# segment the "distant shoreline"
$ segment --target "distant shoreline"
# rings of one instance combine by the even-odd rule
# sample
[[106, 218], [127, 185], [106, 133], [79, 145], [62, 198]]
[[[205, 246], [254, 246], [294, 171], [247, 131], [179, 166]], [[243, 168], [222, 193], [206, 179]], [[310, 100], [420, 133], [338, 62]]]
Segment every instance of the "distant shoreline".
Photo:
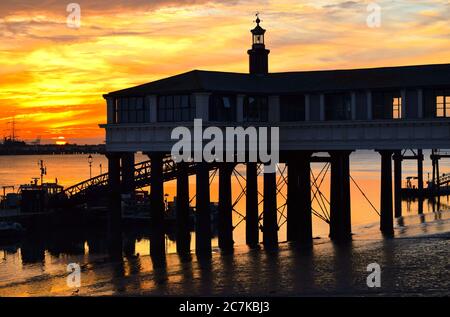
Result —
[[106, 152], [105, 145], [75, 145], [71, 144], [63, 145], [53, 145], [26, 145], [14, 146], [10, 147], [8, 146], [0, 145], [0, 156], [28, 155], [43, 155], [66, 154], [103, 154]]

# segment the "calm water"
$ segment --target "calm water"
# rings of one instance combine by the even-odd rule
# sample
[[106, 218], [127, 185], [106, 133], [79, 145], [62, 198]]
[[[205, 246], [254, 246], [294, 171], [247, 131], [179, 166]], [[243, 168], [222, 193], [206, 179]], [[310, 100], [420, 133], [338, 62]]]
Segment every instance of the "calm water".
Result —
[[[42, 156], [26, 156], [0, 157], [0, 186], [13, 185], [17, 188], [20, 184], [29, 183], [32, 177], [39, 177], [38, 161], [42, 159], [47, 167], [46, 181], [57, 181], [65, 187], [72, 185], [89, 178], [89, 172], [88, 155], [44, 155]], [[351, 175], [373, 205], [379, 211], [380, 195], [380, 159], [378, 154], [372, 151], [359, 151], [351, 154]], [[369, 203], [352, 182], [351, 190], [352, 224], [356, 226], [374, 222], [378, 220], [378, 216]], [[108, 165], [105, 157], [100, 155], [94, 155], [94, 161], [92, 167], [93, 176], [100, 174], [100, 170], [105, 174]], [[315, 236], [323, 236], [328, 234], [328, 224], [314, 216], [313, 230]], [[410, 176], [416, 176], [416, 161], [403, 161], [403, 178]], [[236, 229], [234, 236], [236, 244], [243, 244], [245, 240], [245, 224], [241, 223]], [[404, 215], [418, 214], [418, 203], [404, 201], [403, 206]], [[165, 191], [169, 196], [169, 202], [176, 194], [176, 181], [165, 183]], [[425, 150], [424, 175], [424, 180], [427, 181], [427, 175], [431, 170], [430, 153]], [[218, 175], [214, 180], [211, 187], [211, 201], [218, 201]], [[233, 179], [233, 195], [235, 201], [241, 192], [238, 180], [243, 181], [236, 175]], [[322, 183], [321, 192], [329, 199], [329, 170]], [[440, 173], [446, 173], [450, 171], [450, 160], [441, 160]], [[245, 197], [237, 203], [236, 208], [239, 213], [245, 214]], [[314, 176], [318, 176], [325, 164], [312, 164]], [[190, 177], [190, 194], [192, 198], [195, 194], [195, 177]], [[279, 234], [281, 242], [286, 236], [285, 225], [282, 225]], [[432, 212], [432, 205], [424, 202], [424, 212]], [[313, 208], [322, 214], [318, 201], [313, 201]], [[139, 162], [147, 160], [146, 156], [138, 154], [135, 161]], [[448, 202], [448, 197], [441, 198], [442, 208], [445, 209]], [[263, 181], [262, 176], [259, 180], [259, 191], [263, 193]], [[245, 176], [245, 170], [244, 166], [238, 166], [238, 171]], [[279, 207], [285, 203], [283, 197], [279, 194]], [[242, 219], [239, 215], [235, 214], [235, 225]], [[282, 195], [286, 195], [286, 186], [282, 185]], [[284, 223], [285, 218], [280, 214], [280, 225]], [[280, 175], [279, 182], [283, 183]], [[283, 170], [283, 166], [279, 167]]]
[[[150, 245], [146, 228], [139, 230], [125, 230], [118, 245], [111, 245], [111, 238], [104, 228], [69, 226], [62, 228], [49, 228], [48, 232], [35, 236], [31, 235], [18, 242], [0, 242], [0, 257], [3, 256], [0, 265], [0, 295], [28, 295], [67, 294], [68, 290], [63, 278], [66, 273], [64, 269], [66, 264], [72, 262], [81, 263], [89, 275], [90, 283], [99, 289], [86, 290], [86, 294], [138, 293], [143, 289], [150, 291], [157, 288], [159, 277], [155, 276], [138, 285], [132, 283], [133, 290], [127, 291], [127, 283], [121, 279], [123, 290], [119, 292], [113, 290], [110, 283], [104, 290], [99, 284], [103, 279], [108, 280], [119, 273], [121, 278], [140, 272], [153, 272], [153, 264], [148, 257]], [[46, 181], [53, 181], [57, 178], [59, 183], [65, 186], [72, 185], [89, 177], [89, 166], [86, 155], [71, 155], [67, 156], [32, 156], [0, 157], [0, 186], [29, 183], [32, 177], [39, 177], [38, 160], [43, 159], [47, 167]], [[374, 152], [362, 151], [351, 155], [351, 175], [375, 207], [379, 210], [380, 176], [380, 156]], [[352, 219], [353, 231], [358, 238], [367, 234], [372, 237], [378, 233], [378, 215], [353, 183], [351, 187], [352, 205]], [[417, 216], [419, 205], [415, 202], [404, 202], [403, 206], [405, 218], [397, 225], [397, 233], [402, 234], [408, 227], [410, 233], [416, 230], [423, 235], [423, 228], [437, 228], [442, 231], [442, 226], [448, 229], [448, 223], [439, 227], [440, 214], [432, 213], [433, 205], [425, 200], [424, 207], [425, 216]], [[234, 238], [239, 253], [247, 254], [245, 247], [245, 224], [237, 212], [234, 216], [235, 225]], [[110, 263], [111, 252], [114, 248], [122, 251], [126, 259], [125, 264], [119, 268], [119, 272], [114, 272], [114, 266], [101, 266], [105, 263]], [[321, 241], [327, 241], [328, 224], [314, 216], [313, 223], [313, 233], [315, 237], [322, 237]], [[107, 161], [103, 156], [95, 155], [92, 170], [93, 175], [99, 174], [102, 163], [102, 172], [107, 172]], [[416, 175], [416, 162], [406, 161], [403, 165], [403, 177]], [[281, 207], [279, 221], [280, 226], [279, 241], [285, 241], [286, 229], [284, 214], [285, 210]], [[211, 186], [211, 201], [218, 201], [218, 176]], [[175, 194], [176, 182], [165, 183], [165, 190], [171, 200]], [[168, 253], [175, 253], [174, 236], [169, 234], [166, 239]], [[329, 198], [329, 171], [321, 187], [324, 196]], [[240, 186], [236, 176], [233, 181], [233, 195], [236, 200], [240, 193]], [[429, 152], [425, 152], [425, 182], [427, 178], [427, 172], [431, 172], [431, 164], [429, 160]], [[239, 213], [245, 214], [245, 198], [237, 203], [236, 208]], [[448, 210], [449, 199], [443, 196], [439, 210]], [[450, 164], [442, 160], [441, 165], [441, 173], [450, 172]], [[313, 164], [313, 173], [317, 176], [325, 164]], [[184, 277], [175, 273], [170, 282], [185, 284], [180, 281]], [[190, 182], [191, 195], [195, 194], [195, 177], [191, 177]], [[174, 256], [168, 256], [168, 267], [173, 260], [178, 268], [183, 265], [174, 260]], [[320, 211], [318, 200], [313, 203], [314, 209]], [[433, 223], [438, 221], [437, 225], [423, 227], [423, 223]], [[146, 156], [138, 155], [137, 162], [146, 160]], [[259, 182], [260, 192], [264, 191], [262, 177]], [[279, 194], [279, 206], [284, 204], [283, 198]], [[213, 245], [217, 251], [217, 239], [213, 239]], [[239, 171], [245, 175], [245, 169], [238, 167]], [[192, 236], [192, 249], [196, 237]], [[281, 192], [286, 195], [286, 186]], [[250, 257], [247, 261], [257, 261]], [[140, 259], [137, 268], [136, 259]], [[266, 265], [276, 265], [271, 262]], [[102, 270], [96, 270], [100, 265]]]

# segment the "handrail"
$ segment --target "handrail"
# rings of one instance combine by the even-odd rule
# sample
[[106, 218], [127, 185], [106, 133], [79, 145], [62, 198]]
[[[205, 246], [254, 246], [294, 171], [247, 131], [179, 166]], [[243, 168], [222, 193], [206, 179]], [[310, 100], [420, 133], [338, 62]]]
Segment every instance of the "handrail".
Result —
[[438, 185], [447, 184], [450, 182], [450, 174], [443, 174], [442, 176], [438, 178]]
[[[108, 173], [105, 173], [66, 188], [61, 194], [65, 201], [72, 201], [83, 196], [85, 194], [97, 190], [102, 190], [107, 189], [109, 177]], [[134, 169], [134, 181], [136, 189], [139, 189], [151, 185], [151, 160], [135, 164]], [[163, 159], [163, 180], [164, 182], [172, 180], [176, 178], [176, 165], [170, 156]], [[195, 172], [196, 163], [187, 163], [188, 176], [194, 174]], [[211, 167], [212, 171], [218, 167], [214, 164]]]

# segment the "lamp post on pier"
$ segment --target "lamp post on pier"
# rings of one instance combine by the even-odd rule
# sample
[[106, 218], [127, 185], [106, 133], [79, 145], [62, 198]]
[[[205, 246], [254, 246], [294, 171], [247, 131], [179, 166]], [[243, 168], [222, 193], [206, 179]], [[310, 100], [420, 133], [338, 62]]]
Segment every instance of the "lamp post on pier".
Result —
[[89, 167], [90, 177], [91, 179], [92, 177], [92, 168], [93, 158], [91, 154], [90, 154], [88, 158]]

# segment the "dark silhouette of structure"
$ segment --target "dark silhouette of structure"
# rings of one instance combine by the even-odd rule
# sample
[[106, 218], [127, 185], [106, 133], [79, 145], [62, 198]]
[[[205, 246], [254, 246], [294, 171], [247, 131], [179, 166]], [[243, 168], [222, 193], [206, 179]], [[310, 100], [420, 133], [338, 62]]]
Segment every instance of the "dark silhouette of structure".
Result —
[[249, 57], [249, 66], [250, 74], [263, 75], [267, 75], [269, 72], [269, 67], [268, 56], [270, 51], [266, 49], [265, 44], [265, 36], [266, 30], [261, 27], [260, 24], [261, 21], [258, 13], [256, 21], [257, 25], [251, 32], [253, 41], [252, 49], [248, 51]]
[[[202, 119], [204, 126], [247, 126], [279, 126], [281, 161], [287, 164], [288, 174], [287, 220], [288, 240], [302, 244], [310, 244], [312, 240], [310, 163], [314, 160], [314, 153], [325, 152], [329, 154], [319, 160], [331, 163], [330, 236], [335, 241], [351, 240], [350, 193], [350, 156], [353, 151], [367, 149], [378, 151], [381, 157], [381, 230], [388, 236], [393, 235], [393, 201], [395, 197], [396, 215], [401, 216], [401, 157], [395, 156], [395, 182], [396, 193], [393, 198], [392, 162], [393, 154], [405, 149], [423, 149], [447, 148], [450, 144], [450, 64], [376, 68], [368, 69], [269, 73], [268, 60], [269, 51], [265, 46], [264, 33], [259, 16], [252, 31], [252, 47], [249, 51], [250, 74], [203, 71], [196, 70], [142, 85], [106, 94], [107, 106], [107, 123], [100, 126], [106, 129], [106, 146], [110, 163], [109, 174], [102, 179], [109, 185], [110, 200], [113, 204], [111, 212], [120, 213], [120, 193], [124, 183], [130, 192], [137, 184], [127, 180], [138, 179], [139, 170], [133, 171], [131, 162], [134, 152], [141, 151], [150, 155], [151, 192], [153, 228], [161, 228], [163, 197], [162, 184], [169, 174], [177, 179], [177, 196], [182, 200], [177, 206], [179, 252], [188, 252], [189, 233], [185, 224], [189, 206], [187, 174], [195, 174], [197, 179], [196, 206], [197, 219], [196, 232], [196, 250], [198, 254], [211, 254], [209, 171], [214, 167], [219, 169], [220, 181], [220, 211], [219, 242], [222, 249], [229, 250], [233, 246], [232, 236], [231, 171], [235, 165], [226, 164], [196, 163], [172, 164], [169, 171], [164, 169], [164, 163], [176, 140], [171, 140], [171, 130], [182, 125], [192, 130], [193, 118]], [[264, 175], [264, 209], [261, 216], [258, 212], [257, 163], [247, 162], [246, 217], [247, 243], [251, 246], [259, 245], [259, 232], [263, 231], [263, 243], [268, 247], [278, 243], [277, 200], [277, 179], [274, 173]], [[154, 252], [165, 252], [159, 232]]]

